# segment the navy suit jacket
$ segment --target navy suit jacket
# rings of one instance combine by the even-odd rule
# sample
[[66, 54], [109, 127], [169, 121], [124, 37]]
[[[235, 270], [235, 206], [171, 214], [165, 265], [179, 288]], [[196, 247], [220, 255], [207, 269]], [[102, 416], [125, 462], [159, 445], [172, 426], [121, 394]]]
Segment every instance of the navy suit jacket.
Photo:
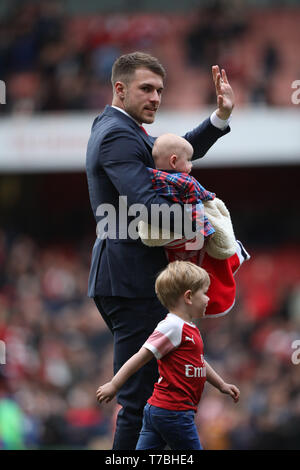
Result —
[[[148, 247], [142, 244], [140, 239], [135, 240], [131, 238], [122, 239], [119, 229], [127, 228], [134, 217], [119, 222], [119, 196], [127, 196], [127, 206], [134, 204], [142, 204], [146, 207], [149, 215], [152, 204], [173, 204], [168, 199], [157, 194], [153, 188], [146, 167], [156, 168], [151, 153], [155, 138], [149, 136], [138, 126], [134, 120], [110, 106], [106, 106], [105, 111], [94, 120], [87, 149], [86, 168], [90, 200], [96, 223], [101, 225], [102, 218], [107, 218], [107, 214], [97, 215], [97, 209], [100, 205], [109, 204], [116, 209], [116, 232], [114, 236], [103, 238], [99, 233], [93, 248], [88, 287], [88, 296], [119, 296], [131, 298], [143, 298], [155, 296], [154, 286], [156, 275], [168, 264], [164, 249], [160, 247]], [[221, 131], [212, 125], [208, 118], [199, 126], [184, 136], [192, 145], [194, 149], [194, 158], [202, 157], [219, 137], [229, 132], [229, 126], [225, 131]]]

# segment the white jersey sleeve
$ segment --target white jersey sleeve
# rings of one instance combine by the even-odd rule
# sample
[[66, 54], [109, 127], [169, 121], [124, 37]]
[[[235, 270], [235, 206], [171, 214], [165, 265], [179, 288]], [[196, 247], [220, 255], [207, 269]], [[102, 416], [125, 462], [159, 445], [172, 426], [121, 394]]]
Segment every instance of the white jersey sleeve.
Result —
[[160, 359], [179, 346], [181, 342], [182, 338], [182, 330], [184, 322], [178, 317], [169, 314], [164, 320], [160, 322], [144, 344], [143, 346], [152, 352], [156, 358], [156, 359]]

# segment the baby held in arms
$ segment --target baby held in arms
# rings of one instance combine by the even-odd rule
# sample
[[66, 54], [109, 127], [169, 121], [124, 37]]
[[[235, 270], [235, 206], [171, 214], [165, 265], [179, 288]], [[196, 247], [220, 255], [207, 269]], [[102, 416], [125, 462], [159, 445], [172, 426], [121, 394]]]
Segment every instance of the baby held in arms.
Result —
[[[151, 178], [153, 187], [161, 194], [166, 196], [175, 203], [185, 203], [190, 219], [193, 223], [193, 236], [202, 234], [202, 245], [198, 246], [198, 250], [202, 247], [205, 239], [208, 239], [216, 232], [204, 212], [203, 202], [215, 200], [215, 194], [205, 189], [190, 173], [192, 169], [192, 159], [194, 151], [192, 145], [185, 139], [174, 134], [164, 134], [156, 139], [153, 147], [152, 154], [156, 168], [148, 168]], [[180, 246], [188, 240], [179, 236], [173, 236], [176, 240], [176, 246], [178, 246], [178, 239], [181, 239]], [[170, 247], [170, 239], [165, 239], [165, 243]]]
[[[225, 315], [231, 310], [235, 302], [236, 286], [234, 276], [242, 263], [250, 257], [240, 241], [236, 240], [229, 212], [223, 202], [216, 197], [215, 193], [206, 190], [190, 173], [192, 169], [193, 147], [185, 138], [172, 134], [163, 134], [155, 140], [152, 153], [156, 168], [148, 168], [153, 188], [173, 202], [183, 204], [188, 208], [187, 212], [193, 224], [193, 237], [186, 237], [181, 233], [169, 233], [171, 231], [148, 226], [145, 222], [139, 222], [139, 234], [143, 243], [149, 246], [164, 246], [169, 263], [178, 260], [192, 262], [206, 269], [210, 276], [211, 282], [209, 292], [210, 301], [205, 316], [208, 317]], [[197, 243], [195, 243], [195, 233], [197, 237]]]

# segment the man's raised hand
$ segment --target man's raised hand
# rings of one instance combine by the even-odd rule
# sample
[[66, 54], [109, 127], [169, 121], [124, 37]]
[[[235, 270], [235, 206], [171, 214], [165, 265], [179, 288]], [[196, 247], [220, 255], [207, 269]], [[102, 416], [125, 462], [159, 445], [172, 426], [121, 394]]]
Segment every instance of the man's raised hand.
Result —
[[233, 109], [235, 102], [234, 94], [232, 89], [228, 81], [226, 73], [224, 69], [222, 69], [220, 74], [219, 66], [215, 64], [212, 68], [212, 73], [216, 91], [218, 108], [216, 112], [217, 116], [221, 119], [225, 120], [229, 118]]

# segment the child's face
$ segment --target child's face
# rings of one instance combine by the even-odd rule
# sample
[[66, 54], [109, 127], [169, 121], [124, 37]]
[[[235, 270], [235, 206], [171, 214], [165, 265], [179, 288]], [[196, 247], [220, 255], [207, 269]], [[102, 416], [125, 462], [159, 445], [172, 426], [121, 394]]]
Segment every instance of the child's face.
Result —
[[192, 303], [191, 306], [192, 314], [193, 318], [200, 318], [204, 316], [209, 301], [209, 297], [206, 294], [208, 290], [208, 286], [204, 286], [196, 291], [195, 293], [191, 295], [191, 299]]
[[192, 155], [188, 154], [185, 155], [177, 156], [176, 160], [174, 163], [175, 168], [174, 169], [179, 172], [186, 173], [190, 173], [192, 169], [192, 163], [191, 158], [192, 160]]

